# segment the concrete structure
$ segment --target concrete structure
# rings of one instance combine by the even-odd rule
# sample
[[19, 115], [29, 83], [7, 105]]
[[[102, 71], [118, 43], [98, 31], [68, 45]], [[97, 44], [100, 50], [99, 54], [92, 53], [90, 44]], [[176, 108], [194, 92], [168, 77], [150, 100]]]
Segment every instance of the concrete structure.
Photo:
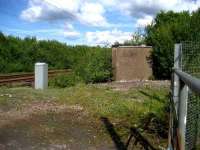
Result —
[[35, 89], [47, 89], [48, 85], [48, 64], [44, 63], [36, 63], [35, 66]]
[[150, 62], [150, 53], [152, 49], [152, 47], [148, 46], [120, 46], [112, 49], [112, 62], [114, 78], [117, 81], [123, 81], [140, 80], [144, 80], [149, 79], [152, 75], [152, 68]]

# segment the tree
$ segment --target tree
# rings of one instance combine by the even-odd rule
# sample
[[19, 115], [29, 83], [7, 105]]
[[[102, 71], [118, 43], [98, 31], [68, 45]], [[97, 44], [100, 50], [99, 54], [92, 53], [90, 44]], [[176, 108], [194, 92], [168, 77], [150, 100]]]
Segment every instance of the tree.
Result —
[[190, 13], [186, 11], [178, 13], [172, 11], [166, 12], [160, 11], [162, 12], [158, 13], [154, 20], [151, 24], [146, 27], [146, 34], [145, 41], [147, 45], [149, 45], [153, 46], [152, 56], [151, 57], [152, 59], [153, 73], [156, 79], [170, 79], [173, 65], [174, 45], [176, 43], [178, 43], [182, 41], [189, 40], [191, 39], [190, 24], [191, 17]]

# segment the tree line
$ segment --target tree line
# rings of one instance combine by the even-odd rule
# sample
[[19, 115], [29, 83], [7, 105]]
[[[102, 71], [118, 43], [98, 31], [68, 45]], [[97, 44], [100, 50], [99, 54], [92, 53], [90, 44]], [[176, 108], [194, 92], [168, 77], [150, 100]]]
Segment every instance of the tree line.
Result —
[[70, 46], [64, 43], [59, 42], [54, 40], [43, 40], [39, 41], [34, 37], [27, 37], [23, 39], [18, 37], [4, 35], [1, 31], [0, 33], [0, 73], [23, 72], [29, 72], [33, 71], [35, 62], [44, 62], [48, 63], [50, 69], [72, 69], [74, 75], [79, 77], [82, 80], [86, 82], [100, 82], [104, 81], [111, 80], [112, 75], [111, 50], [110, 48], [95, 47], [85, 46]]

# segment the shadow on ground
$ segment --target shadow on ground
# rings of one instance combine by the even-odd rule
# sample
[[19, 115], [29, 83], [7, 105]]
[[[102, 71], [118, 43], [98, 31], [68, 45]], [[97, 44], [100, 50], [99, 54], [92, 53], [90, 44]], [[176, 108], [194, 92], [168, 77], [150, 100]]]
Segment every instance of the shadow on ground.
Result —
[[106, 129], [113, 141], [117, 150], [121, 150], [136, 149], [152, 150], [156, 150], [157, 149], [153, 146], [151, 144], [138, 130], [138, 129], [134, 127], [130, 127], [130, 132], [128, 137], [126, 141], [124, 143], [122, 140], [120, 136], [116, 131], [114, 125], [110, 122], [108, 118], [104, 117], [101, 117], [101, 120], [105, 126]]

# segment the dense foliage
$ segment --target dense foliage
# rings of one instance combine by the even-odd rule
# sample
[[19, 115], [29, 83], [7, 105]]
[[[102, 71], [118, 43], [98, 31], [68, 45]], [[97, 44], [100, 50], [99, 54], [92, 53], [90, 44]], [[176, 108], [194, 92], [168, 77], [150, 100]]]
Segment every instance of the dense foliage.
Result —
[[107, 48], [96, 47], [82, 46], [69, 46], [63, 43], [56, 41], [39, 41], [35, 38], [29, 37], [22, 39], [15, 37], [11, 36], [7, 36], [0, 32], [0, 73], [21, 72], [26, 72], [33, 71], [35, 62], [44, 62], [48, 63], [50, 69], [62, 69], [71, 68], [74, 72], [73, 74], [77, 76], [87, 83], [90, 82], [100, 82], [110, 80], [112, 75], [111, 70], [112, 72], [111, 59], [111, 49]]
[[185, 11], [185, 12], [176, 13], [171, 11], [167, 12], [162, 12], [158, 13], [151, 25], [147, 26], [146, 31], [146, 44], [149, 45], [153, 45], [152, 59], [152, 63], [154, 75], [157, 79], [168, 79], [170, 78], [173, 65], [174, 45], [175, 43], [179, 43], [182, 41], [195, 41], [199, 39], [200, 39], [200, 25], [199, 27], [200, 19], [200, 10], [198, 10], [192, 13], [190, 13]]
[[73, 71], [72, 73], [68, 74], [62, 74], [58, 75], [55, 77], [49, 80], [49, 86], [51, 87], [55, 87], [62, 88], [74, 86], [79, 83], [84, 83], [83, 79], [75, 74]]
[[76, 75], [81, 76], [84, 81], [86, 81], [86, 83], [94, 82], [98, 82], [107, 81], [111, 79], [112, 73], [112, 51], [109, 49], [103, 49], [99, 47], [98, 47], [94, 50], [95, 49], [85, 47], [79, 52], [77, 52], [72, 68]]

